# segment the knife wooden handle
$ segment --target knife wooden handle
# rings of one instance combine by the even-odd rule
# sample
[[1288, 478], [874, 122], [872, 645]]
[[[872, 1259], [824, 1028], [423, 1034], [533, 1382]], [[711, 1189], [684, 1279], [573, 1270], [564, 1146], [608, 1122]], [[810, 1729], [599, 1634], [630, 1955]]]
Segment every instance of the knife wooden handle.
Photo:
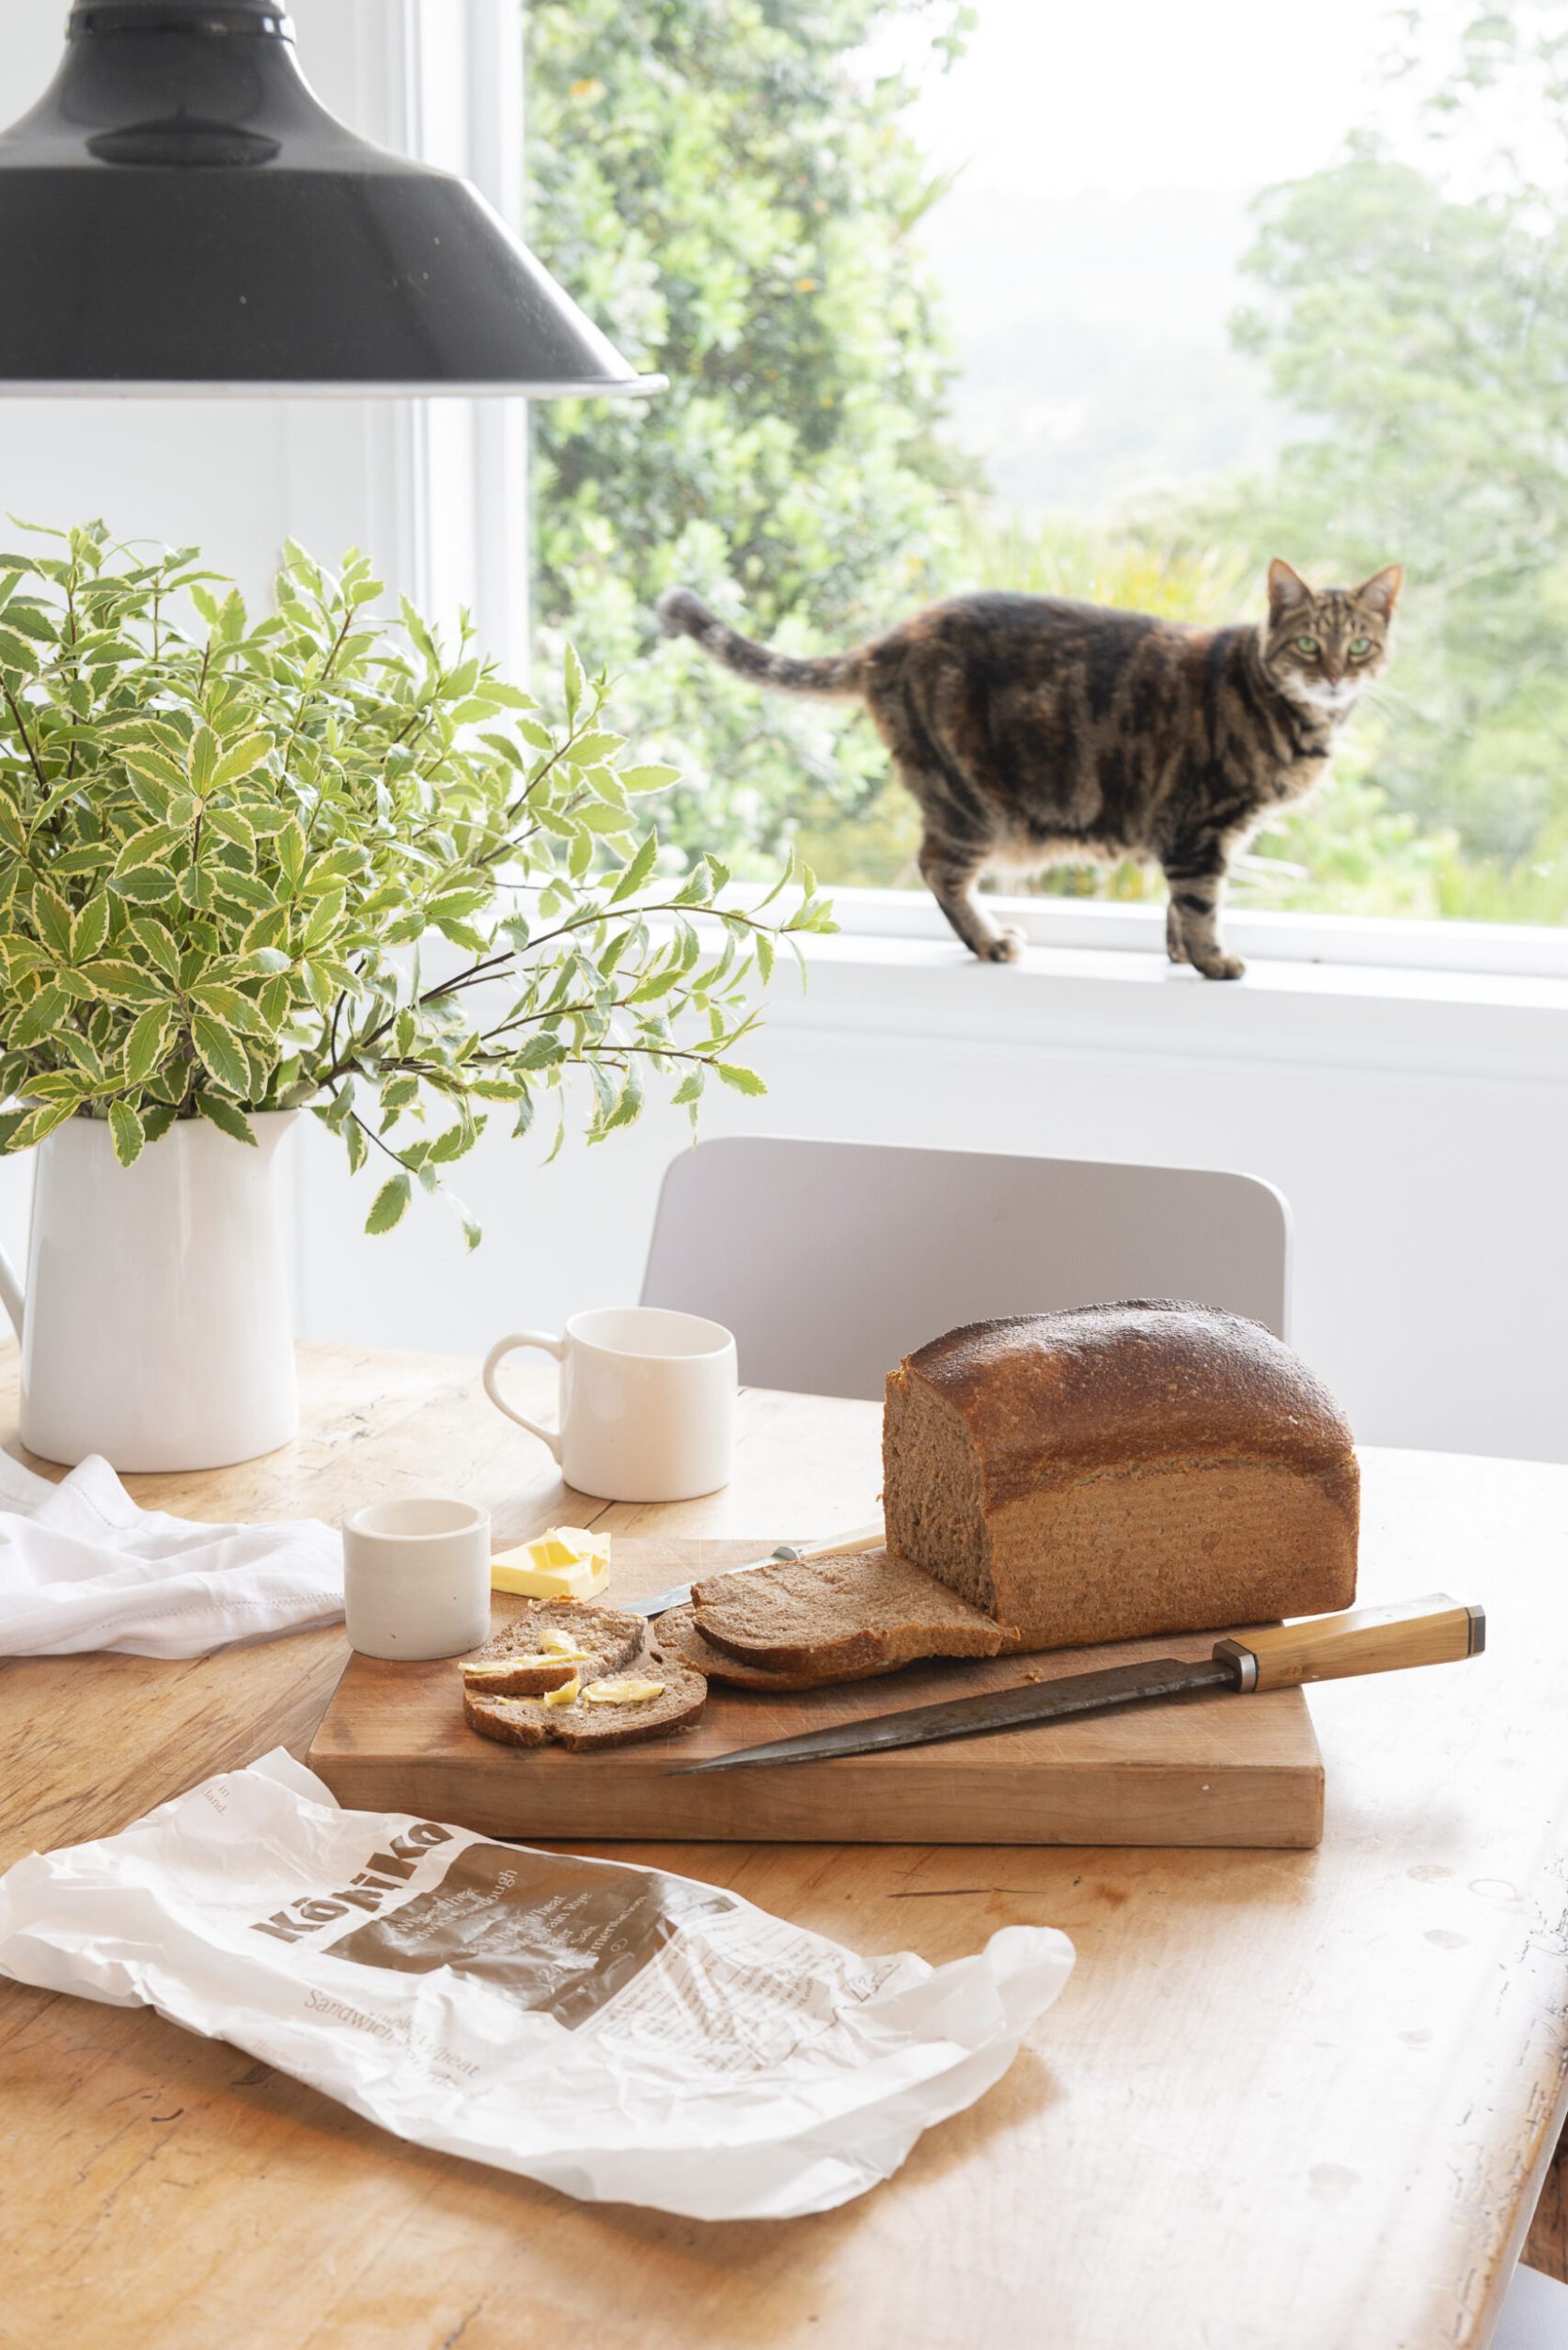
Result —
[[1262, 1691], [1306, 1683], [1459, 1660], [1481, 1653], [1484, 1647], [1484, 1609], [1458, 1603], [1441, 1593], [1408, 1602], [1311, 1619], [1217, 1641], [1214, 1656], [1238, 1668], [1242, 1691]]
[[885, 1530], [881, 1520], [845, 1533], [840, 1533], [821, 1542], [795, 1547], [794, 1556], [798, 1561], [810, 1560], [881, 1545], [885, 1540]]

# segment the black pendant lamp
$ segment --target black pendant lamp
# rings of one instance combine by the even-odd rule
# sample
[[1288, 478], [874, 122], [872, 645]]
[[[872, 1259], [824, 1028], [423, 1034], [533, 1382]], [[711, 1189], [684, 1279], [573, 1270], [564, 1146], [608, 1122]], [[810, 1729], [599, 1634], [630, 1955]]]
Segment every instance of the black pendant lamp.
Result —
[[0, 137], [0, 393], [604, 396], [659, 391], [666, 379], [637, 375], [467, 181], [389, 152], [355, 135], [322, 108], [301, 75], [282, 0], [73, 0], [62, 68], [38, 104]]

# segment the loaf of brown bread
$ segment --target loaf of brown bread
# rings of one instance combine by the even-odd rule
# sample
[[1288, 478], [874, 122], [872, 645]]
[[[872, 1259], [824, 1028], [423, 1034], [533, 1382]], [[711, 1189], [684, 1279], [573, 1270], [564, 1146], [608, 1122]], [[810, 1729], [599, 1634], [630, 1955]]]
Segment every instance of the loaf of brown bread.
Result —
[[1031, 1650], [1248, 1623], [1345, 1607], [1356, 1594], [1359, 1478], [1349, 1428], [1328, 1390], [1299, 1358], [1260, 1324], [1215, 1309], [1168, 1301], [1130, 1301], [965, 1325], [920, 1349], [888, 1377], [883, 1430], [886, 1543], [1016, 1632], [1016, 1645]]

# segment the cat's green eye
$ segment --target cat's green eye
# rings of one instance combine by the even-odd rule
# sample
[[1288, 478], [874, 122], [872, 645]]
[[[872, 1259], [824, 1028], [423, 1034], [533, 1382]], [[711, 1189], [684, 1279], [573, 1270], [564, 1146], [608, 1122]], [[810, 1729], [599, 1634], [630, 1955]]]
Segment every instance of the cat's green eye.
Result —
[[1297, 636], [1295, 643], [1296, 650], [1306, 656], [1316, 656], [1321, 649], [1319, 640], [1309, 635]]
[[1362, 635], [1352, 640], [1348, 649], [1352, 658], [1362, 659], [1372, 650], [1372, 641], [1369, 637]]

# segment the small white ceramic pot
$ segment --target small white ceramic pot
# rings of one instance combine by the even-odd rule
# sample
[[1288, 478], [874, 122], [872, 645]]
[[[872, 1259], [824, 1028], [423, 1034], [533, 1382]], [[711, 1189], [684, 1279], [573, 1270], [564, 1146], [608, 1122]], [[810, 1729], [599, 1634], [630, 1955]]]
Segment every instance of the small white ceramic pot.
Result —
[[345, 1615], [350, 1644], [361, 1653], [383, 1659], [418, 1661], [466, 1653], [487, 1638], [490, 1625], [492, 1540], [489, 1512], [463, 1500], [436, 1496], [418, 1496], [370, 1503], [346, 1513], [343, 1522]]

